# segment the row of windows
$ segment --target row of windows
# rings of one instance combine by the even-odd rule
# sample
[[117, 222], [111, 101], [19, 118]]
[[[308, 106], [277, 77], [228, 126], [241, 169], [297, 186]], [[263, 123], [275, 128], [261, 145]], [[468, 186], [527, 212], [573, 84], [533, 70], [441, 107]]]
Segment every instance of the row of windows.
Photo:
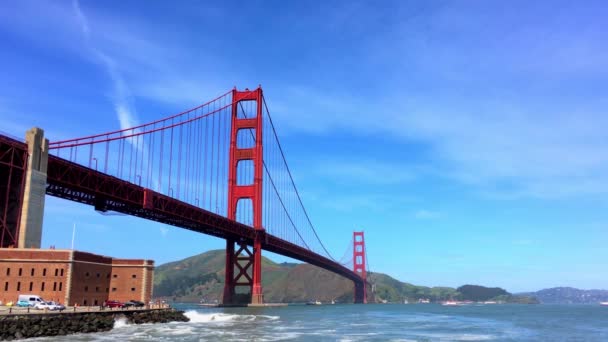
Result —
[[[58, 282], [53, 282], [53, 291], [62, 291], [62, 282], [56, 283]], [[9, 291], [10, 286], [9, 281], [5, 282], [4, 291]], [[21, 282], [17, 282], [16, 285], [16, 291], [21, 291]], [[29, 285], [29, 291], [33, 291], [34, 282], [30, 282]], [[41, 282], [41, 286], [40, 291], [45, 291], [45, 282]], [[132, 287], [130, 291], [135, 292], [136, 291], [136, 287]], [[84, 289], [85, 292], [88, 292], [88, 286], [85, 286]], [[95, 287], [95, 292], [99, 292], [99, 287]], [[112, 288], [112, 291], [115, 292], [117, 291], [117, 288]], [[109, 292], [109, 288], [106, 288], [106, 292]]]
[[[63, 276], [64, 274], [64, 269], [60, 269], [56, 268], [55, 271], [55, 276]], [[23, 270], [24, 269], [20, 268], [18, 270], [18, 276], [22, 276], [23, 274]], [[31, 268], [30, 276], [35, 276], [35, 268]], [[6, 276], [10, 276], [11, 270], [11, 268], [7, 268], [6, 271]], [[42, 274], [42, 276], [46, 276], [47, 274], [47, 270], [48, 269], [44, 268]]]
[[[64, 269], [55, 268], [55, 276], [63, 276], [64, 274]], [[23, 268], [19, 268], [18, 271], [18, 276], [22, 276], [23, 274]], [[7, 268], [6, 271], [6, 276], [10, 276], [11, 272], [11, 268]], [[30, 276], [35, 276], [35, 268], [31, 268]], [[47, 270], [48, 269], [44, 268], [42, 273], [42, 277], [47, 275]], [[85, 276], [86, 278], [90, 277], [90, 273], [86, 271]], [[100, 273], [96, 273], [96, 278], [100, 278], [101, 274]], [[133, 279], [137, 278], [137, 274], [132, 274]], [[118, 274], [113, 274], [113, 278], [118, 278]], [[110, 278], [109, 272], [106, 276], [106, 278]]]
[[[62, 282], [56, 283], [58, 282], [54, 282], [53, 285], [53, 291], [62, 291]], [[10, 286], [9, 285], [9, 281], [5, 282], [4, 291], [9, 291]], [[16, 285], [16, 291], [21, 291], [21, 282], [17, 282]], [[29, 286], [29, 291], [33, 291], [34, 283], [30, 281]], [[41, 285], [40, 291], [45, 291], [45, 282], [42, 282]]]
[[[88, 272], [86, 272], [85, 275], [86, 278], [88, 278], [92, 275]], [[96, 278], [100, 278], [101, 274], [100, 273], [96, 273]], [[137, 278], [136, 274], [132, 274], [132, 277], [133, 279]], [[113, 274], [113, 278], [118, 278], [118, 276], [117, 274]], [[110, 275], [109, 272], [106, 276], [106, 278], [110, 278]]]
[[[99, 287], [96, 286], [95, 288], [95, 292], [99, 292]], [[88, 292], [88, 286], [85, 286], [84, 289], [85, 292]], [[106, 288], [105, 292], [109, 292], [109, 288]]]
[[[85, 292], [88, 292], [88, 286], [85, 286], [84, 289]], [[113, 287], [112, 290], [112, 292], [116, 292], [117, 290], [117, 288]], [[133, 287], [131, 289], [132, 292], [135, 292], [137, 288]], [[95, 287], [95, 292], [99, 292], [99, 287]], [[106, 288], [106, 292], [109, 292], [109, 288]]]

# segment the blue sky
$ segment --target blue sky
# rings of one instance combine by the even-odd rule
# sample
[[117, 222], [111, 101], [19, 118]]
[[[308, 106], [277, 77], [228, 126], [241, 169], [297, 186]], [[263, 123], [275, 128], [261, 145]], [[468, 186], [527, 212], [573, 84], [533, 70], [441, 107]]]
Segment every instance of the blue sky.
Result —
[[[490, 1], [300, 2], [157, 2], [81, 1], [8, 1], [0, 3], [0, 131], [19, 137], [31, 126], [43, 127], [50, 141], [95, 134], [157, 119], [210, 100], [235, 86], [252, 88], [261, 83], [302, 197], [323, 241], [336, 256], [342, 256], [354, 230], [365, 230], [370, 268], [414, 284], [456, 286], [473, 283], [521, 291], [566, 285], [584, 288], [608, 288], [608, 277], [603, 271], [608, 255], [608, 173], [608, 106], [608, 49], [606, 42], [608, 6], [600, 1], [581, 4], [551, 1]], [[118, 257], [151, 258], [159, 264], [224, 246], [222, 240], [126, 216], [102, 216], [88, 207], [47, 197], [42, 246], [70, 247], [73, 222], [77, 225], [75, 248]]]

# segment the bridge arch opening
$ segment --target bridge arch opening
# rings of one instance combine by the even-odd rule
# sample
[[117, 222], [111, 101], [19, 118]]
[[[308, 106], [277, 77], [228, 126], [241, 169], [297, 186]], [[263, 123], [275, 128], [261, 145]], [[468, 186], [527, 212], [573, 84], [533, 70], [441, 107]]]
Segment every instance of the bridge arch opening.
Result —
[[253, 160], [242, 160], [237, 163], [236, 182], [238, 186], [245, 185], [254, 185], [254, 164]]
[[236, 140], [237, 144], [237, 148], [242, 149], [255, 147], [255, 135], [256, 133], [254, 128], [242, 128], [237, 131], [237, 138]]
[[251, 199], [247, 198], [237, 200], [236, 211], [236, 221], [249, 226], [253, 226], [253, 203]]
[[237, 119], [247, 119], [256, 118], [258, 109], [257, 106], [257, 101], [255, 100], [242, 100], [235, 104], [237, 107], [236, 109]]

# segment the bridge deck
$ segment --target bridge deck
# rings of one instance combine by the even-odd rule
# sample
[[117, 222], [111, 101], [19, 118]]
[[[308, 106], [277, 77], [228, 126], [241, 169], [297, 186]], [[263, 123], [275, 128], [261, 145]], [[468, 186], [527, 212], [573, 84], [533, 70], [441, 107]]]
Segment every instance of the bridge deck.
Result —
[[[253, 228], [200, 208], [164, 195], [154, 191], [69, 161], [53, 155], [49, 155], [48, 164], [46, 194], [94, 206], [96, 210], [104, 211], [109, 210], [135, 216], [226, 239], [232, 239], [252, 244], [256, 232]], [[266, 233], [262, 243], [262, 249], [296, 259], [323, 268], [357, 282], [362, 282], [361, 277], [351, 270], [325, 257], [294, 244]], [[21, 143], [25, 150], [26, 145]]]

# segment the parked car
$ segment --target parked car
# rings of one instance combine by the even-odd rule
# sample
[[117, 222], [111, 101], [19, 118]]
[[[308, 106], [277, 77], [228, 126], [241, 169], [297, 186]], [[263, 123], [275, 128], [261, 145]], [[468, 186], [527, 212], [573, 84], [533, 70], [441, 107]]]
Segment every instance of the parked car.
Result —
[[25, 300], [19, 300], [16, 305], [19, 307], [29, 307], [31, 306], [29, 301]]
[[104, 302], [104, 306], [112, 308], [117, 308], [115, 307], [122, 308], [126, 305], [119, 301], [113, 300], [107, 300]]
[[144, 307], [145, 305], [145, 303], [140, 301], [135, 300], [131, 300], [129, 301], [124, 303], [124, 307]]
[[33, 294], [20, 294], [18, 298], [18, 301], [27, 301], [30, 305], [30, 306], [34, 307], [36, 303], [41, 303], [45, 302], [44, 299], [37, 295]]
[[55, 306], [57, 311], [58, 310], [61, 311], [65, 309], [65, 306], [57, 302], [51, 301], [47, 302], [47, 303]]
[[59, 307], [53, 304], [51, 304], [47, 302], [39, 302], [34, 305], [35, 310], [36, 309], [41, 310], [45, 309], [52, 310], [59, 310]]

